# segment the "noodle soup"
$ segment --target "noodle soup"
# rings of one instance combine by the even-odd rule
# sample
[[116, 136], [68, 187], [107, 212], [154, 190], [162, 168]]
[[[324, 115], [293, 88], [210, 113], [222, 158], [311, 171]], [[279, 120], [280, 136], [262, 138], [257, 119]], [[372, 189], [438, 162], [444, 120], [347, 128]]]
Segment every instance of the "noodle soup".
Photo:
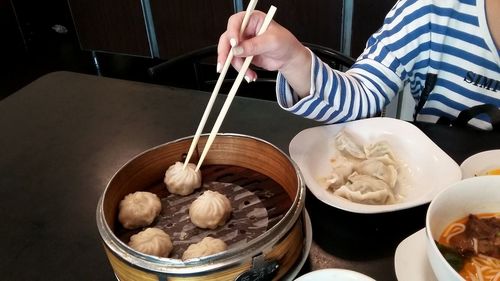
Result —
[[[460, 251], [452, 248], [452, 244], [456, 244], [459, 237], [469, 233], [467, 226], [471, 217], [471, 213], [475, 217], [471, 223], [481, 223], [484, 218], [498, 218], [500, 213], [500, 176], [482, 176], [464, 179], [442, 190], [430, 203], [426, 216], [426, 251], [428, 260], [433, 272], [439, 281], [447, 281], [479, 280], [474, 275], [478, 268], [482, 268], [483, 277], [488, 266], [495, 268], [494, 264], [490, 264], [493, 259], [483, 257], [490, 255], [496, 255], [492, 252], [486, 252], [489, 254], [471, 255], [476, 253], [475, 249], [482, 248], [482, 239], [465, 239], [465, 241], [472, 241]], [[471, 271], [472, 275], [463, 276], [458, 273], [462, 270]], [[490, 279], [483, 280], [500, 280], [500, 274]], [[457, 267], [455, 262], [462, 263], [458, 271], [453, 266]], [[456, 254], [461, 251], [465, 257]], [[498, 252], [498, 244], [496, 244], [496, 248]], [[497, 237], [495, 232], [495, 242]], [[441, 244], [435, 242], [443, 242]]]
[[500, 213], [485, 213], [481, 214], [471, 214], [454, 222], [447, 226], [439, 238], [438, 243], [438, 247], [445, 258], [456, 271], [466, 280], [476, 280], [493, 281], [500, 280]]

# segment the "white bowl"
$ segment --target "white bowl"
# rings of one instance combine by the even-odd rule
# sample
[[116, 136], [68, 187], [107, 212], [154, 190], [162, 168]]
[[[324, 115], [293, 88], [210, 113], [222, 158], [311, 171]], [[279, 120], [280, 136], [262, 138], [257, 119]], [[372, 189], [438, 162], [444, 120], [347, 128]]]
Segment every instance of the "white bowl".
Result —
[[489, 171], [495, 169], [500, 169], [500, 148], [495, 150], [491, 150], [485, 151], [475, 154], [464, 160], [460, 166], [462, 172], [462, 176], [464, 179], [476, 176], [481, 176], [485, 175]]
[[500, 212], [500, 176], [483, 176], [465, 179], [450, 186], [440, 192], [430, 204], [427, 213], [426, 220], [427, 255], [433, 271], [438, 279], [447, 281], [460, 280], [464, 280], [448, 263], [440, 253], [434, 241], [439, 239], [440, 235], [449, 224], [470, 214], [489, 213]]
[[[406, 121], [384, 117], [365, 119], [344, 123], [310, 128], [302, 131], [293, 138], [289, 146], [289, 150], [291, 157], [298, 165], [308, 188], [318, 199], [327, 204], [337, 208], [356, 213], [379, 213], [395, 211], [429, 203], [440, 190], [449, 185], [462, 179], [459, 165], [420, 130], [412, 124]], [[335, 136], [344, 128], [359, 145], [383, 140], [387, 141], [400, 161], [406, 165], [408, 187], [405, 191], [404, 198], [397, 203], [386, 205], [371, 205], [352, 202], [344, 198], [334, 195], [320, 180], [331, 173], [332, 167], [330, 161], [333, 155], [339, 153], [331, 143]]]
[[299, 277], [294, 281], [328, 281], [332, 280], [339, 281], [375, 281], [374, 279], [358, 272], [345, 269], [333, 268], [328, 269], [322, 269], [310, 272]]

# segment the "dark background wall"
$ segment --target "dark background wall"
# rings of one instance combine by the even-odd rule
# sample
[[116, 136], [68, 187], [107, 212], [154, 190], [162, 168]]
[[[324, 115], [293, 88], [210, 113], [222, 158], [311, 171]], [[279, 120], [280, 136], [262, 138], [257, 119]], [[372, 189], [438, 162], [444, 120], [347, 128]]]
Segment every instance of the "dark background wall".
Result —
[[[80, 50], [67, 4], [64, 0], [39, 1], [33, 0], [0, 0], [0, 30], [2, 37], [0, 48], [2, 56], [2, 63], [0, 79], [0, 98], [7, 95], [27, 83], [46, 73], [62, 69], [89, 73], [93, 71], [89, 54]], [[51, 28], [57, 24], [65, 26], [68, 30], [65, 34], [58, 33]]]
[[[0, 76], [0, 99], [10, 94], [43, 74], [54, 71], [65, 70], [93, 74], [99, 74], [93, 60], [98, 59], [100, 75], [140, 81], [148, 81], [147, 68], [182, 52], [184, 47], [178, 44], [193, 37], [193, 32], [185, 32], [171, 33], [180, 30], [174, 26], [169, 29], [167, 25], [173, 25], [177, 23], [157, 15], [155, 21], [157, 26], [158, 45], [161, 51], [161, 58], [127, 51], [114, 52], [112, 48], [103, 49], [82, 44], [93, 40], [98, 43], [103, 43], [102, 38], [107, 38], [106, 44], [122, 43], [126, 32], [117, 37], [113, 27], [121, 26], [119, 20], [128, 23], [128, 30], [137, 29], [139, 33], [130, 32], [130, 38], [145, 41], [141, 34], [141, 19], [122, 16], [125, 11], [136, 8], [138, 0], [50, 0], [46, 1], [28, 0], [0, 0], [0, 31], [2, 35], [0, 46], [3, 61]], [[338, 50], [341, 46], [342, 8], [342, 0], [307, 1], [302, 0], [261, 0], [258, 7], [266, 7], [272, 4], [280, 8], [275, 19], [294, 32], [304, 41], [321, 44]], [[351, 56], [356, 57], [363, 50], [367, 37], [379, 28], [385, 15], [396, 0], [352, 0], [354, 9], [352, 18], [351, 49]], [[200, 2], [191, 0], [165, 1], [151, 0], [154, 13], [175, 16], [180, 20], [188, 18], [190, 24], [199, 24], [213, 28], [203, 19], [208, 16], [205, 12], [189, 13]], [[224, 3], [218, 11], [224, 11], [219, 21], [212, 23], [218, 28], [223, 27], [227, 17], [232, 13], [232, 0], [230, 5]], [[221, 32], [210, 34], [210, 29], [199, 28], [203, 34], [208, 34], [208, 43]], [[109, 22], [108, 26], [98, 25], [100, 19]], [[110, 22], [113, 17], [106, 14], [115, 12], [115, 22]], [[112, 9], [120, 5], [126, 10]], [[146, 48], [142, 45], [138, 45], [142, 52]], [[161, 37], [164, 33], [172, 37]], [[174, 6], [164, 6], [167, 2]], [[176, 11], [185, 8], [184, 12]], [[84, 24], [81, 19], [88, 20]]]
[[378, 1], [368, 0], [354, 0], [353, 8], [354, 7], [352, 19], [351, 44], [351, 54], [354, 58], [361, 54], [364, 49], [367, 40], [370, 35], [378, 30], [381, 26], [385, 17], [385, 16], [395, 3], [397, 1], [389, 0]]

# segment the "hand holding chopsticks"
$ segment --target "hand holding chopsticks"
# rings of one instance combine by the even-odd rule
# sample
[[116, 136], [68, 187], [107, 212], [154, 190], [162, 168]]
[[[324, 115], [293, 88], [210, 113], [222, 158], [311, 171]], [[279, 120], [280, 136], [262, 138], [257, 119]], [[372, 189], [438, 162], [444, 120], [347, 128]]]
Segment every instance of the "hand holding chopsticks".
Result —
[[[186, 158], [183, 167], [185, 169], [190, 160], [190, 159], [199, 140], [199, 138], [205, 125], [218, 93], [223, 82], [226, 74], [230, 66], [232, 60], [234, 56], [233, 49], [231, 49], [225, 62], [215, 86], [198, 127], [190, 147]], [[244, 32], [251, 14], [255, 8], [258, 0], [251, 0], [248, 6], [243, 20], [241, 26], [240, 30], [240, 34]]]
[[[217, 134], [238, 89], [253, 58], [253, 56], [246, 58], [228, 94], [225, 102], [215, 122], [196, 167], [195, 171], [199, 170]], [[209, 115], [228, 69], [234, 56], [233, 49], [231, 49], [225, 62], [220, 75], [215, 86], [198, 127], [192, 142], [183, 166], [183, 169], [185, 169], [193, 153]], [[266, 31], [267, 28], [270, 24], [277, 7], [271, 6], [257, 35], [259, 35]], [[240, 29], [240, 33], [244, 32], [250, 16], [256, 5], [257, 0], [251, 0], [248, 6]]]
[[[236, 93], [253, 58], [252, 56], [246, 58], [238, 74], [222, 108], [217, 118], [203, 150], [195, 170], [198, 171], [211, 146], [228, 110], [231, 103]], [[260, 35], [265, 32], [271, 21], [276, 11], [276, 7], [271, 6], [257, 35]]]

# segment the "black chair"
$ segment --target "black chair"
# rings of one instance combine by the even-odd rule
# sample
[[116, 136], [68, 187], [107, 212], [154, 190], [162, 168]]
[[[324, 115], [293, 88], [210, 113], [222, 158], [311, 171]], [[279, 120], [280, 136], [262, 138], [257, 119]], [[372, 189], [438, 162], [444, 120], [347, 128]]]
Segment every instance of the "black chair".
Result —
[[[219, 75], [216, 70], [217, 45], [211, 45], [173, 58], [147, 69], [153, 83], [172, 86], [211, 92], [216, 84]], [[275, 88], [277, 72], [265, 70], [252, 65], [251, 68], [257, 72], [258, 78], [256, 82], [248, 83], [243, 81], [238, 90], [237, 95], [268, 100], [275, 100]], [[335, 50], [319, 45], [308, 43], [303, 44], [309, 48], [319, 57], [333, 68], [343, 70], [350, 67], [356, 60]], [[238, 73], [231, 67], [228, 71], [219, 93], [226, 94], [228, 93]]]
[[340, 52], [330, 48], [323, 46], [315, 44], [309, 43], [302, 43], [307, 47], [324, 62], [334, 69], [341, 70], [345, 70], [351, 67], [355, 63], [355, 59]]

